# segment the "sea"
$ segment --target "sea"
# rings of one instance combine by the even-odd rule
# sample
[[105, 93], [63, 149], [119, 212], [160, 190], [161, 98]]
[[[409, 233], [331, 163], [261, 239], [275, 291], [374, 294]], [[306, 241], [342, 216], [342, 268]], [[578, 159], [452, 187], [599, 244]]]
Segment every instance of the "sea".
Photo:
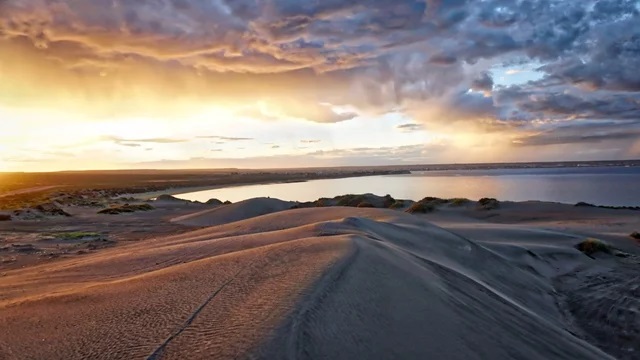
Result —
[[371, 193], [382, 196], [388, 194], [397, 199], [419, 200], [428, 196], [443, 198], [465, 198], [476, 200], [486, 197], [496, 198], [502, 201], [546, 201], [573, 204], [580, 202], [609, 206], [640, 206], [640, 167], [572, 167], [567, 168], [492, 169], [488, 170], [457, 170], [412, 172], [411, 174], [358, 177], [336, 179], [314, 180], [304, 182], [263, 184], [222, 188], [181, 194], [175, 196], [183, 199], [204, 202], [212, 198], [235, 202], [257, 197], [268, 197], [291, 201], [312, 201], [322, 197], [333, 197], [338, 195]]

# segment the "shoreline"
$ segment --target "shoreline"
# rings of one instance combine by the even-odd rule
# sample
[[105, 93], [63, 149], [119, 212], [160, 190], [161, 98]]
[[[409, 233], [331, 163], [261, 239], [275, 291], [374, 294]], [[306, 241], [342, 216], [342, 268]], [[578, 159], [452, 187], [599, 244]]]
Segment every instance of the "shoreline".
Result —
[[[230, 188], [258, 185], [284, 184], [293, 183], [303, 183], [315, 180], [329, 180], [327, 179], [310, 179], [312, 180], [288, 181], [275, 181], [255, 183], [252, 182], [248, 183], [242, 183], [225, 185], [207, 186], [181, 187], [172, 188], [162, 191], [157, 191], [142, 193], [129, 193], [120, 195], [114, 198], [118, 199], [131, 197], [138, 200], [147, 201], [152, 200], [157, 197], [163, 195], [169, 195], [174, 196], [182, 194], [193, 193], [197, 192]], [[355, 176], [343, 177], [346, 178], [350, 178]], [[377, 175], [368, 175], [371, 176], [379, 176]], [[329, 178], [332, 179], [340, 179], [338, 178]]]
[[[3, 178], [11, 189], [5, 192], [0, 189], [1, 202], [0, 210], [15, 210], [55, 202], [65, 205], [72, 205], [76, 203], [101, 202], [126, 198], [146, 199], [165, 194], [175, 194], [231, 187], [268, 184], [305, 182], [311, 180], [335, 179], [400, 174], [409, 174], [409, 171], [399, 170], [379, 170], [381, 169], [347, 171], [343, 170], [308, 172], [294, 170], [285, 172], [235, 171], [203, 173], [185, 171], [184, 173], [146, 172], [117, 173], [101, 172], [73, 173], [29, 173], [30, 180]], [[37, 187], [29, 186], [30, 182], [43, 185]]]

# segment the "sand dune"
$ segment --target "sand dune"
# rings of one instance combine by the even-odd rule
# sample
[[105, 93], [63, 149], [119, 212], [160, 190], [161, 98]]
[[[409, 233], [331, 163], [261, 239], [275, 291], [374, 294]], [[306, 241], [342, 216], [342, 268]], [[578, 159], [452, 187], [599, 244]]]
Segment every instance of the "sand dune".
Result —
[[[221, 224], [178, 235], [161, 237], [109, 249], [80, 258], [9, 271], [0, 280], [0, 359], [235, 359], [239, 358], [284, 359], [488, 359], [612, 359], [596, 345], [621, 358], [631, 358], [615, 344], [633, 348], [633, 344], [615, 339], [605, 344], [590, 342], [593, 324], [578, 323], [576, 311], [561, 302], [571, 297], [575, 306], [587, 302], [591, 309], [607, 303], [606, 296], [591, 297], [583, 285], [589, 283], [582, 271], [597, 274], [618, 261], [612, 257], [593, 260], [572, 247], [579, 236], [555, 231], [489, 223], [456, 215], [438, 219], [459, 235], [432, 224], [426, 218], [392, 210], [361, 208], [313, 208], [282, 211], [287, 203], [274, 199], [256, 199], [186, 216], [173, 220], [198, 226]], [[633, 289], [617, 305], [619, 311], [628, 311], [635, 303]], [[610, 328], [634, 334], [637, 326], [616, 327], [616, 319], [609, 319]], [[630, 269], [622, 284], [637, 275]]]
[[562, 315], [556, 305], [552, 287], [543, 279], [479, 245], [435, 227], [404, 220], [393, 223], [377, 222], [362, 218], [349, 218], [327, 226], [337, 234], [351, 233], [357, 250], [319, 284], [315, 291], [281, 329], [278, 338], [262, 350], [263, 358], [319, 359], [388, 358], [445, 358], [449, 359], [566, 358], [597, 359], [608, 358], [605, 354], [565, 330]]
[[289, 209], [296, 203], [269, 198], [255, 198], [228, 205], [221, 206], [208, 210], [189, 215], [178, 217], [172, 220], [173, 222], [185, 225], [194, 226], [211, 226], [234, 222], [263, 215]]

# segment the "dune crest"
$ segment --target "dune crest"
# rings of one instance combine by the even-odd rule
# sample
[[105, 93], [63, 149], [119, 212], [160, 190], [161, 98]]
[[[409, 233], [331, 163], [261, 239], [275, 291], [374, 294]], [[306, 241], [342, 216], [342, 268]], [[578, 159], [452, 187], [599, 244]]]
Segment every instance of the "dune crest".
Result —
[[172, 219], [172, 222], [184, 225], [195, 226], [212, 226], [239, 221], [271, 213], [289, 209], [296, 203], [270, 198], [256, 198], [252, 199], [246, 200], [237, 203], [220, 206], [213, 209], [206, 210], [192, 214], [179, 217]]

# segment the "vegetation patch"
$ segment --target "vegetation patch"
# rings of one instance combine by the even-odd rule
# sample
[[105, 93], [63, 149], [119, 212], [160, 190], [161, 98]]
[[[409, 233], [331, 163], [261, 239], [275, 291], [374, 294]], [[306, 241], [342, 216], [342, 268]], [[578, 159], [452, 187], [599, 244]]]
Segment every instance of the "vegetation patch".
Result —
[[313, 202], [309, 203], [312, 204], [310, 207], [324, 207], [331, 206], [332, 200], [333, 199], [325, 198], [321, 198]]
[[464, 206], [471, 202], [471, 200], [464, 198], [452, 198], [454, 199], [449, 199], [449, 203], [451, 206], [458, 207]]
[[396, 200], [391, 196], [387, 194], [383, 198], [383, 202], [382, 207], [385, 208], [389, 208], [394, 204], [396, 203]]
[[58, 239], [65, 240], [82, 240], [88, 238], [97, 238], [101, 237], [101, 234], [94, 232], [69, 232], [65, 233], [62, 233], [54, 234], [54, 237]]
[[368, 202], [364, 201], [360, 203], [359, 203], [357, 207], [360, 208], [373, 208], [376, 206]]
[[148, 204], [125, 204], [123, 205], [117, 205], [98, 211], [98, 215], [99, 214], [115, 215], [125, 213], [131, 213], [141, 211], [149, 211], [154, 209], [154, 207]]
[[610, 206], [596, 205], [584, 202], [579, 202], [574, 205], [574, 206], [579, 207], [585, 207], [600, 208], [604, 209], [621, 210], [627, 210], [640, 211], [640, 206]]
[[158, 196], [155, 200], [155, 201], [172, 202], [181, 202], [179, 203], [189, 202], [186, 200], [180, 199], [171, 195], [165, 194]]
[[208, 205], [214, 205], [219, 206], [217, 205], [222, 205], [223, 203], [222, 201], [218, 199], [212, 198], [213, 199], [209, 199], [206, 203]]
[[320, 205], [316, 205], [316, 202], [305, 202], [301, 203], [297, 203], [290, 208], [293, 209], [310, 208], [315, 207], [321, 207]]
[[500, 203], [497, 199], [493, 198], [483, 198], [478, 201], [476, 208], [479, 210], [492, 210], [497, 209], [500, 207]]
[[425, 213], [429, 213], [435, 211], [435, 207], [432, 203], [417, 202], [407, 209], [406, 212], [412, 214]]
[[34, 207], [33, 209], [43, 214], [43, 215], [52, 216], [61, 216], [68, 217], [72, 216], [63, 210], [57, 205], [53, 203], [43, 203], [45, 204], [40, 204]]
[[360, 195], [356, 195], [351, 194], [347, 195], [339, 196], [335, 198], [338, 202], [337, 201], [337, 206], [352, 207], [356, 207], [361, 203], [365, 201], [364, 196]]
[[430, 204], [434, 206], [437, 206], [446, 204], [450, 201], [448, 200], [435, 197], [426, 197], [419, 201], [421, 203], [425, 203]]
[[400, 209], [405, 207], [406, 205], [404, 200], [398, 200], [389, 206], [390, 209]]
[[6, 249], [13, 252], [22, 253], [30, 253], [37, 252], [38, 250], [34, 245], [30, 244], [11, 244], [11, 247]]
[[592, 238], [589, 238], [576, 245], [576, 248], [588, 256], [592, 257], [596, 253], [600, 252], [608, 254], [612, 254], [612, 247], [605, 243], [600, 240]]

